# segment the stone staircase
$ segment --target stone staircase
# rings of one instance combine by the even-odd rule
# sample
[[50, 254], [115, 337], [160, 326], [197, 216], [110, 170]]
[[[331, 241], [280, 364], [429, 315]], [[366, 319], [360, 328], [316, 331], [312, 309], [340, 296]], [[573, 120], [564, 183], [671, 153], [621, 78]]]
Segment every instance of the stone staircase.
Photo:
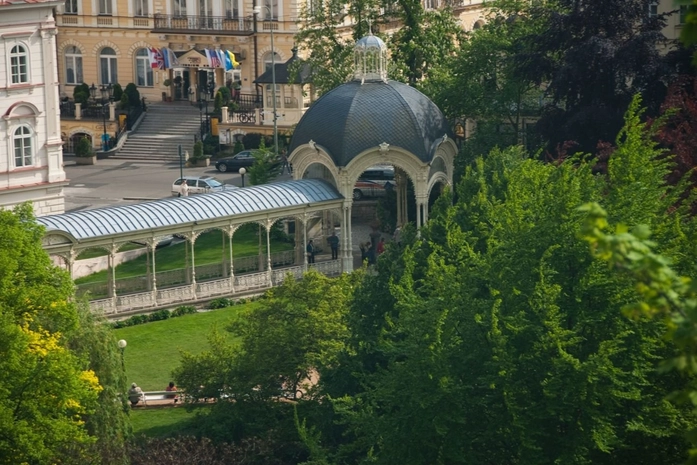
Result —
[[110, 158], [146, 161], [171, 162], [179, 163], [178, 146], [182, 145], [182, 153], [188, 152], [192, 156], [194, 141], [200, 130], [200, 114], [198, 108], [186, 102], [177, 102], [175, 103], [157, 103], [148, 105], [146, 114], [137, 130], [131, 133], [122, 148]]

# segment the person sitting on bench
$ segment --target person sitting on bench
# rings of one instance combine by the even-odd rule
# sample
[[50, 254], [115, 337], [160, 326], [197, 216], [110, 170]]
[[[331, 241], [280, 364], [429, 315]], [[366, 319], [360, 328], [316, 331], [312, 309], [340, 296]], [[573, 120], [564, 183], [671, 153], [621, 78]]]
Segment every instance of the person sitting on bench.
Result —
[[[173, 381], [169, 383], [169, 384], [165, 390], [169, 392], [175, 392], [178, 390], [177, 389], [174, 382]], [[171, 395], [167, 395], [167, 398], [172, 399], [174, 399], [174, 403], [178, 403], [178, 397], [175, 393]]]
[[136, 405], [142, 400], [144, 400], [144, 395], [142, 390], [136, 383], [132, 383], [132, 385], [128, 392], [128, 396], [132, 406]]

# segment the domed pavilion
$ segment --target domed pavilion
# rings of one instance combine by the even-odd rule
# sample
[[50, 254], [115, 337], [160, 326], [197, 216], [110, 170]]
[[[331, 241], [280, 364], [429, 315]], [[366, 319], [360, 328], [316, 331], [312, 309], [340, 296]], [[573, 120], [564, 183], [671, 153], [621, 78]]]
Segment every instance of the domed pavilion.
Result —
[[[457, 151], [449, 125], [441, 111], [427, 96], [410, 86], [387, 78], [387, 47], [381, 39], [371, 34], [357, 41], [354, 49], [355, 67], [353, 80], [326, 93], [310, 107], [296, 126], [289, 149], [289, 159], [293, 166], [295, 179], [320, 178], [334, 185], [345, 198], [342, 210], [339, 214], [341, 227], [341, 255], [343, 271], [350, 271], [353, 267], [351, 236], [351, 215], [354, 185], [363, 171], [375, 165], [394, 165], [397, 197], [397, 222], [399, 227], [412, 219], [418, 228], [428, 220], [428, 201], [431, 191], [443, 185], [451, 185], [453, 177], [453, 161]], [[409, 179], [413, 183], [416, 206], [416, 218], [407, 218], [407, 184]]]

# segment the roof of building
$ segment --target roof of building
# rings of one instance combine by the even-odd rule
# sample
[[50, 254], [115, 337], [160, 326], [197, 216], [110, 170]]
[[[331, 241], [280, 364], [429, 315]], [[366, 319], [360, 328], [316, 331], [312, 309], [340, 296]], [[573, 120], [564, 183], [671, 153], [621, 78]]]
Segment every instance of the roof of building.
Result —
[[60, 231], [68, 234], [78, 241], [89, 239], [201, 221], [268, 210], [276, 210], [313, 203], [344, 199], [333, 186], [324, 181], [316, 179], [289, 181], [179, 198], [171, 198], [130, 205], [108, 207], [40, 217], [36, 220], [47, 228], [47, 232]]
[[0, 7], [7, 6], [15, 6], [15, 7], [23, 5], [49, 4], [60, 4], [64, 2], [57, 0], [0, 0]]
[[[306, 83], [311, 81], [311, 70], [309, 64], [299, 58], [297, 54], [298, 50], [296, 46], [292, 50], [293, 53], [290, 59], [283, 63], [275, 63], [275, 84], [291, 84], [298, 83], [298, 78], [300, 83]], [[260, 84], [273, 84], [273, 74], [270, 68], [257, 78], [253, 83]]]
[[347, 166], [359, 153], [384, 143], [401, 147], [427, 163], [432, 160], [437, 142], [445, 135], [452, 136], [449, 124], [440, 110], [429, 98], [414, 88], [396, 81], [373, 81], [369, 82], [351, 81], [336, 88], [325, 94], [308, 109], [297, 125], [290, 144], [289, 153], [312, 140], [326, 150], [337, 166]]

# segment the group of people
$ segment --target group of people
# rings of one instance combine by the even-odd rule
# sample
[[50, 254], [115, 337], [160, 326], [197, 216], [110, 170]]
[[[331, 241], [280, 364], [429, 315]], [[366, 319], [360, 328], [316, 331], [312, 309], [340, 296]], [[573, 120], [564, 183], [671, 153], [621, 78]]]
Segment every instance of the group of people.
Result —
[[[338, 259], [339, 243], [339, 239], [333, 231], [331, 235], [326, 239], [331, 249], [331, 256], [332, 260]], [[306, 247], [306, 252], [307, 256], [308, 264], [311, 264], [315, 263], [315, 257], [317, 250], [312, 239], [310, 239]]]
[[[135, 383], [132, 383], [131, 387], [128, 392], [128, 397], [130, 402], [132, 406], [134, 406], [141, 402], [145, 402], [145, 395], [141, 388]], [[173, 394], [165, 396], [166, 399], [173, 399], [174, 403], [177, 403], [179, 399], [178, 395], [176, 394], [177, 388], [173, 381], [168, 384], [165, 391], [174, 393]]]
[[361, 251], [361, 260], [362, 262], [367, 260], [369, 265], [373, 265], [377, 262], [377, 257], [385, 252], [385, 244], [384, 237], [380, 237], [376, 242], [373, 238], [371, 233], [371, 240], [364, 243], [360, 243], [359, 247]]

